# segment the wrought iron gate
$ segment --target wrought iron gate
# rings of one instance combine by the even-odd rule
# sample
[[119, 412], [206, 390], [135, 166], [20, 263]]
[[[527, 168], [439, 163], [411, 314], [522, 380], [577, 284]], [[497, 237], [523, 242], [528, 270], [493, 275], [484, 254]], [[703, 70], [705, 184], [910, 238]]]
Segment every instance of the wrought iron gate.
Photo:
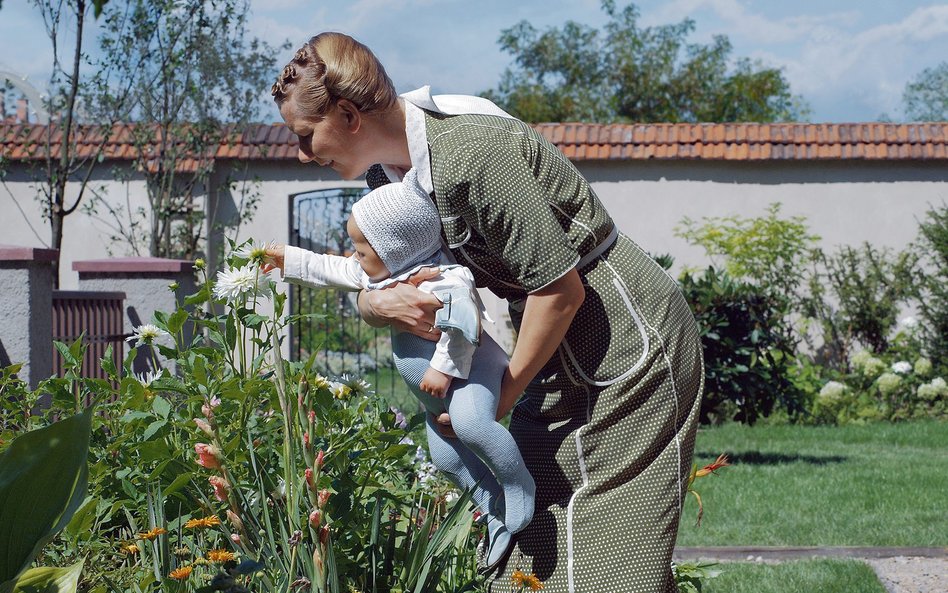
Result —
[[[407, 404], [405, 389], [392, 364], [389, 330], [372, 328], [360, 320], [356, 304], [357, 293], [334, 290], [316, 290], [290, 284], [290, 310], [295, 314], [313, 315], [294, 324], [290, 333], [290, 353], [295, 360], [306, 360], [315, 353], [317, 369], [326, 374], [338, 376], [347, 373], [362, 377], [396, 404]], [[362, 188], [338, 188], [314, 191], [291, 195], [291, 215], [290, 244], [319, 253], [346, 255], [351, 254], [351, 244], [346, 233], [346, 223], [353, 204], [369, 190]]]

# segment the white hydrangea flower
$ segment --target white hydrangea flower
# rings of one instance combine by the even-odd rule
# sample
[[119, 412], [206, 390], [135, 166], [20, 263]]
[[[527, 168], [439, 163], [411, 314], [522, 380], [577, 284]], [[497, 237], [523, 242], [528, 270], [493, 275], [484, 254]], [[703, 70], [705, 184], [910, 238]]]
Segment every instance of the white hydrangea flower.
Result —
[[915, 329], [918, 325], [918, 321], [915, 317], [911, 316], [907, 316], [900, 321], [900, 324], [907, 329]]
[[835, 381], [829, 381], [820, 389], [819, 395], [821, 398], [830, 399], [836, 399], [842, 396], [848, 389], [845, 384]]
[[919, 357], [915, 362], [914, 366], [914, 370], [915, 374], [922, 376], [927, 376], [931, 373], [933, 369], [933, 365], [930, 359], [923, 357]]
[[913, 370], [913, 365], [906, 361], [899, 361], [892, 364], [891, 368], [892, 372], [903, 375], [909, 373]]
[[162, 342], [171, 335], [166, 331], [153, 324], [143, 324], [133, 329], [133, 335], [126, 338], [127, 342], [135, 341], [135, 346], [142, 344], [151, 345]]
[[213, 291], [216, 298], [233, 302], [242, 297], [263, 296], [267, 295], [269, 291], [269, 277], [255, 265], [249, 264], [238, 268], [232, 268], [218, 272], [216, 281]]
[[948, 382], [944, 379], [940, 377], [937, 377], [930, 382], [930, 383], [934, 388], [938, 390], [939, 394], [944, 395], [948, 395]]
[[889, 395], [898, 390], [902, 380], [899, 375], [892, 373], [886, 372], [879, 377], [877, 381], [878, 388], [883, 395]]

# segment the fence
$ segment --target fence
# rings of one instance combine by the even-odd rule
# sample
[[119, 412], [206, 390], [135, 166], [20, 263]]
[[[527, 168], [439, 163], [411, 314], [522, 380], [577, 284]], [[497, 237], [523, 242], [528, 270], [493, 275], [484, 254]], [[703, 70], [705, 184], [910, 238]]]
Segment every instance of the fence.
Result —
[[[52, 296], [52, 322], [53, 340], [69, 344], [82, 337], [84, 343], [88, 346], [83, 357], [82, 375], [91, 378], [108, 378], [99, 361], [104, 358], [108, 347], [112, 346], [112, 360], [117, 369], [122, 366], [124, 354], [123, 304], [126, 297], [125, 292], [79, 291], [54, 290]], [[64, 359], [54, 348], [53, 357], [53, 371], [55, 375], [62, 376], [64, 372]]]

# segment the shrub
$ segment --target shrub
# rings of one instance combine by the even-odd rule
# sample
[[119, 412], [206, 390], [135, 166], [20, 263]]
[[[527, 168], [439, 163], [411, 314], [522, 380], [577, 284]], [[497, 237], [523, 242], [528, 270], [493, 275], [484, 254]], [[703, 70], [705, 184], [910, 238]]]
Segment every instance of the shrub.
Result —
[[918, 303], [920, 322], [920, 330], [926, 351], [935, 366], [943, 370], [948, 368], [948, 205], [944, 204], [931, 208], [919, 226], [919, 236], [914, 246], [915, 251], [923, 264], [919, 282]]
[[793, 416], [802, 411], [801, 393], [790, 379], [790, 370], [795, 360], [793, 346], [782, 331], [782, 319], [771, 295], [754, 285], [731, 278], [728, 274], [709, 267], [701, 277], [686, 273], [681, 277], [682, 290], [694, 313], [701, 332], [706, 374], [705, 392], [701, 410], [701, 421], [705, 423], [730, 419], [751, 423], [771, 413], [778, 404]]

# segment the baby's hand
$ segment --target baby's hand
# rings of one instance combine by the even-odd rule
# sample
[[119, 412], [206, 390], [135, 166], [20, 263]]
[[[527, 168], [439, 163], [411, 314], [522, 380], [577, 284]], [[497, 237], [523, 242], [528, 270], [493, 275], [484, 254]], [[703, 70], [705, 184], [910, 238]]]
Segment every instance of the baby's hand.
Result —
[[284, 267], [284, 263], [285, 245], [281, 244], [271, 244], [266, 247], [265, 260], [261, 270], [266, 273], [275, 269], [279, 269], [282, 275]]
[[445, 397], [451, 384], [452, 377], [441, 372], [429, 366], [420, 384], [420, 388], [434, 397], [441, 398]]

